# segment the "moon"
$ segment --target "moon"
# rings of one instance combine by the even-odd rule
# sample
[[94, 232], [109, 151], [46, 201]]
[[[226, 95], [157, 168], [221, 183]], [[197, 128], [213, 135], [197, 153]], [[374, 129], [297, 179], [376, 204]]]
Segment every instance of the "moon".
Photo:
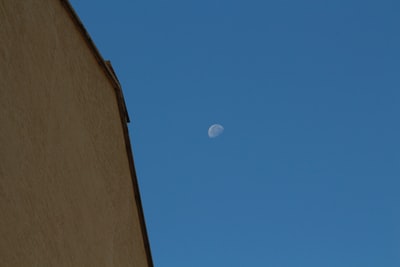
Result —
[[218, 124], [214, 124], [210, 126], [208, 130], [208, 134], [209, 138], [215, 138], [222, 134], [224, 130], [224, 127], [222, 125]]

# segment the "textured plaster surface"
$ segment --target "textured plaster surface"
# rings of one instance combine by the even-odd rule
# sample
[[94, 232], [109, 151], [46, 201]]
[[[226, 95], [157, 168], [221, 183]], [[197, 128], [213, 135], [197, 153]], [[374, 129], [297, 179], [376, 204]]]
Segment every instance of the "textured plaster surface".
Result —
[[122, 126], [115, 91], [61, 2], [54, 0], [0, 0], [0, 217], [0, 266], [147, 266], [146, 257], [134, 194]]

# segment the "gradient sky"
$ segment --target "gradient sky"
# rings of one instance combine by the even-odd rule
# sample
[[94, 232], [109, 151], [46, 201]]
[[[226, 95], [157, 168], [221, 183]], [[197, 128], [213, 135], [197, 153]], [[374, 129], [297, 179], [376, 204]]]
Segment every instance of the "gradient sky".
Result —
[[[122, 85], [131, 119], [130, 132], [154, 264], [158, 267], [246, 267], [251, 266], [298, 267], [400, 267], [400, 257], [400, 0], [358, 1], [284, 0], [280, 1], [242, 0], [147, 0], [83, 1], [71, 0], [73, 5], [103, 56], [111, 61]], [[218, 138], [210, 139], [207, 134], [208, 127], [215, 123], [223, 124], [225, 131]]]

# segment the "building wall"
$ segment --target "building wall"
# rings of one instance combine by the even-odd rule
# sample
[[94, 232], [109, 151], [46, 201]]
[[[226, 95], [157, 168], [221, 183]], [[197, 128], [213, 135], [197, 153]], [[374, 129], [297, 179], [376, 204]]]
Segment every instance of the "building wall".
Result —
[[135, 199], [123, 125], [114, 87], [73, 18], [60, 0], [0, 0], [0, 219], [0, 266], [150, 266], [144, 241], [139, 208]]

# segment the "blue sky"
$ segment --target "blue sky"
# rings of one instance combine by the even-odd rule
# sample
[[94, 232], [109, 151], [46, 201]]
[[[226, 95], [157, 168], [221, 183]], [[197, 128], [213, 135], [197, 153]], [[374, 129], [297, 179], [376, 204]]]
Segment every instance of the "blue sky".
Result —
[[[201, 1], [165, 0], [142, 1], [122, 0], [93, 2], [72, 0], [72, 4], [104, 57], [111, 60], [122, 85], [131, 119], [130, 131], [154, 263], [157, 267], [238, 266], [309, 267], [400, 267], [400, 123], [400, 1], [375, 1], [310, 1], [205, 0]], [[215, 123], [223, 124], [225, 131], [218, 138], [210, 139], [207, 135], [208, 127]]]

